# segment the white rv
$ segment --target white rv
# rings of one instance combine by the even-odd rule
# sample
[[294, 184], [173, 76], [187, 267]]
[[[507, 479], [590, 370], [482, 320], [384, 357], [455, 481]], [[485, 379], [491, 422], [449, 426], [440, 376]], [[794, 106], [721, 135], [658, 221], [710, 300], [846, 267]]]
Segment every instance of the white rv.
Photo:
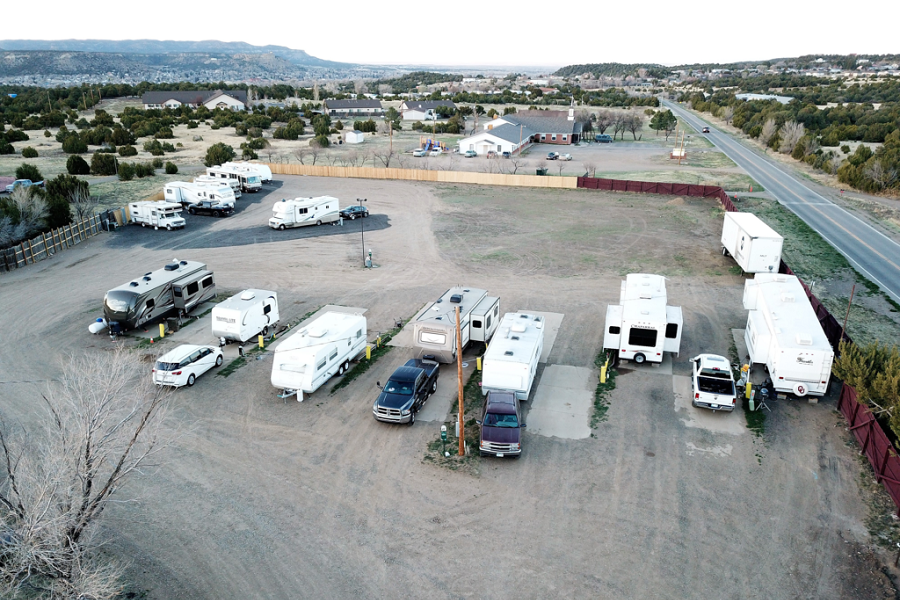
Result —
[[603, 348], [617, 351], [620, 359], [631, 360], [638, 364], [647, 362], [662, 362], [664, 352], [679, 354], [683, 322], [682, 307], [667, 306], [667, 297], [664, 277], [650, 274], [629, 274], [621, 284], [620, 305], [608, 305]]
[[526, 401], [530, 393], [543, 347], [544, 331], [544, 317], [522, 313], [505, 313], [483, 359], [482, 384], [482, 395], [486, 394], [490, 391], [512, 391], [520, 401]]
[[215, 184], [217, 187], [223, 183], [224, 183], [230, 186], [234, 194], [235, 199], [241, 198], [241, 183], [236, 179], [231, 179], [229, 178], [225, 179], [207, 175], [201, 175], [193, 179], [193, 183], [197, 184], [206, 185]]
[[277, 292], [257, 289], [248, 289], [226, 300], [214, 307], [211, 315], [213, 336], [230, 341], [242, 343], [260, 334], [264, 336], [274, 330], [279, 319]]
[[339, 202], [337, 198], [326, 196], [322, 196], [314, 198], [296, 198], [292, 200], [282, 200], [273, 205], [273, 215], [269, 222], [270, 228], [282, 230], [292, 227], [299, 227], [309, 225], [319, 225], [336, 222], [339, 218]]
[[456, 321], [455, 310], [458, 306], [460, 310], [460, 323], [461, 347], [465, 348], [470, 341], [488, 342], [499, 324], [499, 298], [487, 296], [487, 290], [472, 288], [455, 287], [450, 289], [420, 315], [414, 324], [414, 344], [419, 358], [432, 355], [437, 362], [450, 363], [456, 360], [457, 352]]
[[275, 348], [271, 379], [272, 386], [284, 390], [282, 397], [297, 393], [298, 401], [302, 401], [302, 393], [311, 393], [315, 391], [335, 374], [343, 374], [349, 369], [350, 361], [363, 352], [366, 346], [366, 320], [363, 315], [333, 312], [326, 312], [311, 323], [280, 342]]
[[174, 181], [164, 185], [164, 199], [168, 202], [179, 203], [184, 207], [202, 202], [206, 202], [234, 207], [235, 197], [231, 187], [224, 181], [215, 186], [193, 183]]
[[256, 192], [262, 189], [261, 177], [256, 173], [243, 170], [228, 166], [217, 165], [212, 167], [207, 167], [207, 175], [216, 177], [222, 179], [232, 179], [240, 182], [242, 191], [249, 192]]
[[163, 201], [143, 201], [127, 204], [130, 223], [138, 223], [143, 227], [151, 226], [158, 230], [161, 226], [168, 230], [185, 227], [185, 219], [181, 216], [182, 204]]
[[809, 301], [799, 281], [795, 276], [780, 274], [756, 274], [754, 279], [745, 281], [743, 305], [749, 312], [745, 336], [751, 363], [765, 364], [776, 391], [790, 393], [801, 397], [807, 395], [821, 396], [827, 392], [834, 355], [833, 350]]
[[271, 183], [273, 179], [271, 170], [266, 164], [254, 163], [246, 161], [231, 161], [223, 164], [222, 166], [230, 166], [249, 172], [254, 172], [261, 177], [260, 178], [263, 183]]
[[778, 273], [781, 260], [783, 241], [782, 237], [754, 214], [737, 212], [725, 212], [721, 241], [723, 248], [723, 255], [733, 257], [744, 273]]

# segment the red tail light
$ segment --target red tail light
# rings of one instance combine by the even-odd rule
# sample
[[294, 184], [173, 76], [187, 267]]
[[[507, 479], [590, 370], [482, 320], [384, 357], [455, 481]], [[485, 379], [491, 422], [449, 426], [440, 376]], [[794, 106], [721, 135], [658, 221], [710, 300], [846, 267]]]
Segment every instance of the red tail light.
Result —
[[699, 399], [700, 395], [699, 392], [697, 393], [695, 393], [695, 399]]
[[174, 375], [181, 375], [182, 373], [182, 371], [177, 371], [172, 373]]

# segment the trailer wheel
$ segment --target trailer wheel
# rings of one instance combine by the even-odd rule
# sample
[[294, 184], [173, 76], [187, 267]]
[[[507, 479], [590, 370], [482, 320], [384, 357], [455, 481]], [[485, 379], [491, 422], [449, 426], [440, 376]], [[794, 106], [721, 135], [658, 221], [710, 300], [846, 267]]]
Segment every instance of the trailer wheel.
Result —
[[345, 372], [350, 370], [350, 362], [351, 361], [347, 360], [343, 363], [342, 367], [343, 366]]
[[322, 225], [322, 221], [321, 220], [317, 220], [316, 225], [318, 226]]
[[159, 228], [158, 226], [154, 226], [154, 230], [158, 230]]
[[279, 226], [279, 230], [284, 231], [286, 228], [287, 227], [283, 224], [282, 224], [280, 225]]
[[141, 227], [144, 228], [146, 227], [146, 223], [145, 222], [141, 222]]
[[637, 353], [633, 358], [634, 362], [637, 364], [643, 364], [646, 360], [646, 359], [645, 355], [641, 353]]
[[268, 333], [268, 325], [262, 329], [261, 334], [265, 337]]
[[729, 256], [729, 254], [726, 248], [723, 245], [722, 252], [723, 256]]
[[195, 377], [193, 373], [191, 373], [188, 378], [187, 383], [187, 384], [189, 387], [194, 385], [195, 381]]
[[342, 363], [339, 367], [337, 375], [343, 375], [345, 371], [344, 365]]
[[218, 357], [217, 355], [216, 361], [215, 363], [216, 367], [220, 367], [223, 363], [223, 357], [224, 356], [220, 355]]

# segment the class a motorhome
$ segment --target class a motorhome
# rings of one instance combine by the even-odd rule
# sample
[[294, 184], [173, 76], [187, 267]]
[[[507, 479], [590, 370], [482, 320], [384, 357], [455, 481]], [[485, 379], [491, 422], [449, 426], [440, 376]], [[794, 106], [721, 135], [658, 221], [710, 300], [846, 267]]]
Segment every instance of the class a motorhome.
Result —
[[783, 241], [782, 237], [754, 214], [739, 212], [725, 212], [721, 241], [723, 249], [723, 255], [732, 256], [744, 273], [778, 273], [781, 260]]
[[429, 356], [442, 363], [450, 363], [456, 360], [457, 352], [456, 322], [455, 309], [459, 306], [460, 314], [460, 323], [461, 345], [464, 350], [470, 341], [488, 342], [499, 324], [499, 298], [488, 296], [486, 290], [466, 287], [455, 287], [448, 290], [416, 319], [413, 327], [414, 343], [418, 358]]
[[229, 341], [241, 343], [248, 341], [258, 335], [266, 336], [269, 332], [274, 330], [279, 319], [277, 292], [257, 289], [248, 289], [222, 302], [214, 307], [211, 315], [213, 336]]
[[241, 170], [249, 172], [254, 172], [261, 177], [260, 178], [263, 183], [271, 183], [273, 179], [272, 172], [268, 166], [264, 164], [248, 162], [249, 161], [230, 161], [222, 164], [225, 166], [234, 167]]
[[185, 227], [185, 220], [181, 215], [182, 207], [180, 203], [161, 201], [142, 201], [127, 204], [129, 222], [139, 224], [143, 227], [150, 226], [157, 230], [163, 228], [170, 230]]
[[197, 261], [181, 261], [175, 260], [161, 269], [151, 272], [108, 291], [103, 300], [104, 316], [112, 333], [118, 333], [134, 329], [156, 319], [160, 319], [175, 313], [186, 313], [199, 304], [214, 297], [216, 293], [214, 274], [205, 264]]
[[629, 274], [621, 284], [619, 305], [608, 305], [606, 317], [603, 348], [617, 352], [620, 359], [633, 361], [639, 365], [645, 362], [658, 363], [662, 361], [665, 351], [678, 356], [683, 326], [683, 317], [681, 307], [668, 306], [664, 276], [648, 274]]
[[524, 313], [505, 313], [483, 357], [482, 384], [482, 395], [486, 394], [490, 391], [512, 391], [520, 401], [526, 401], [530, 394], [543, 347], [545, 323], [542, 316]]
[[207, 202], [234, 207], [235, 198], [232, 188], [224, 181], [217, 185], [213, 185], [174, 181], [164, 185], [164, 200], [173, 203], [179, 203], [184, 207], [202, 202]]
[[311, 198], [296, 198], [292, 200], [282, 200], [273, 204], [273, 215], [269, 221], [269, 226], [274, 229], [283, 230], [287, 228], [311, 225], [319, 225], [336, 222], [339, 218], [339, 202], [337, 198], [326, 196]]
[[193, 183], [207, 186], [212, 185], [218, 186], [224, 183], [230, 186], [234, 194], [235, 199], [241, 198], [241, 183], [236, 179], [232, 179], [228, 178], [224, 179], [208, 175], [201, 175], [194, 178]]
[[827, 392], [834, 355], [833, 350], [799, 280], [793, 275], [759, 273], [745, 283], [743, 306], [749, 311], [745, 337], [751, 363], [765, 364], [776, 391], [801, 396], [821, 396]]
[[271, 378], [272, 385], [282, 390], [281, 398], [296, 394], [298, 402], [303, 400], [302, 394], [314, 392], [335, 374], [342, 375], [349, 369], [351, 361], [365, 350], [367, 337], [366, 318], [362, 315], [337, 312], [326, 312], [307, 325], [281, 341], [275, 348]]
[[260, 176], [255, 172], [251, 172], [230, 166], [217, 165], [212, 167], [207, 167], [207, 175], [216, 177], [220, 179], [232, 179], [240, 182], [242, 191], [247, 192], [259, 192], [262, 188], [262, 184]]

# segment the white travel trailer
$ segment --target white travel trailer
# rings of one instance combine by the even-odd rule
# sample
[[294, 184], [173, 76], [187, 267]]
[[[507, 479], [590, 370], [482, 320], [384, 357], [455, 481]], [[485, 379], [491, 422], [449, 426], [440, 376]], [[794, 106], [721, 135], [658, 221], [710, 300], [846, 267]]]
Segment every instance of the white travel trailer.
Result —
[[682, 307], [667, 306], [667, 297], [664, 277], [650, 274], [629, 274], [621, 284], [620, 305], [608, 305], [603, 348], [617, 351], [620, 359], [633, 361], [638, 364], [663, 361], [663, 352], [679, 354], [683, 322]]
[[165, 184], [164, 189], [164, 198], [166, 202], [179, 203], [184, 207], [202, 202], [207, 202], [234, 207], [235, 197], [232, 188], [224, 181], [217, 185], [208, 185], [176, 181]]
[[185, 227], [185, 219], [181, 216], [182, 204], [163, 201], [143, 201], [128, 204], [129, 222], [139, 224], [143, 227], [151, 226], [157, 230], [162, 227], [168, 230]]
[[366, 346], [366, 319], [363, 315], [334, 312], [326, 312], [311, 323], [280, 342], [275, 348], [271, 379], [272, 385], [283, 390], [282, 398], [296, 393], [299, 401], [303, 400], [302, 393], [313, 393], [330, 378], [336, 374], [342, 375], [349, 369], [351, 360], [363, 352]]
[[544, 331], [544, 317], [535, 315], [522, 313], [505, 313], [495, 334], [483, 358], [482, 385], [482, 395], [486, 394], [490, 391], [512, 391], [520, 401], [526, 401], [529, 397], [543, 347]]
[[749, 312], [745, 336], [751, 363], [765, 364], [776, 391], [793, 394], [800, 397], [807, 395], [820, 396], [827, 392], [834, 356], [834, 352], [799, 281], [795, 276], [780, 274], [756, 274], [754, 279], [745, 281], [743, 305]]
[[266, 336], [269, 332], [274, 330], [280, 317], [276, 292], [272, 291], [256, 289], [248, 289], [224, 301], [213, 308], [212, 313], [212, 335], [227, 340], [242, 343], [253, 338], [258, 335]]
[[296, 198], [292, 200], [283, 199], [273, 205], [273, 215], [269, 222], [270, 228], [282, 230], [292, 227], [299, 227], [309, 225], [319, 225], [336, 222], [339, 218], [339, 202], [337, 198], [326, 196], [322, 196], [314, 198]]
[[263, 183], [271, 183], [273, 179], [271, 170], [266, 164], [254, 163], [246, 161], [230, 161], [223, 164], [223, 166], [230, 166], [249, 172], [254, 172], [259, 175]]
[[414, 324], [414, 344], [419, 358], [432, 355], [437, 362], [450, 363], [456, 360], [457, 352], [456, 321], [455, 310], [458, 305], [460, 312], [460, 323], [461, 345], [464, 349], [470, 341], [488, 342], [499, 324], [499, 298], [488, 296], [486, 290], [473, 288], [453, 287], [446, 292], [424, 312], [419, 317]]
[[235, 199], [241, 198], [241, 183], [236, 179], [229, 179], [231, 178], [224, 179], [208, 175], [201, 175], [193, 179], [193, 183], [197, 184], [206, 185], [214, 184], [217, 187], [223, 183], [225, 183], [230, 186], [234, 194]]
[[238, 169], [230, 166], [217, 165], [212, 167], [207, 167], [207, 175], [216, 177], [222, 179], [232, 179], [240, 182], [242, 191], [249, 192], [259, 192], [262, 188], [261, 177], [256, 173]]
[[783, 241], [782, 237], [754, 214], [737, 212], [725, 212], [721, 241], [723, 248], [723, 255], [732, 256], [744, 273], [777, 273], [779, 269], [781, 260]]

